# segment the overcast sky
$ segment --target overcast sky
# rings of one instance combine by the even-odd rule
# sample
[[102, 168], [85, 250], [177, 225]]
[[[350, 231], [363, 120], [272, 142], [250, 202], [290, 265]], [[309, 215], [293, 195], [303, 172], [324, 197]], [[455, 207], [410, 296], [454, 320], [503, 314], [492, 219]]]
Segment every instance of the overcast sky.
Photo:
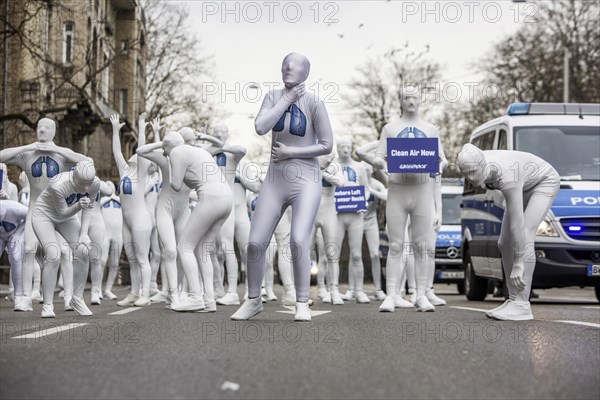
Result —
[[[490, 49], [493, 44], [518, 28], [529, 14], [535, 18], [535, 9], [532, 5], [515, 4], [510, 1], [472, 1], [468, 2], [428, 1], [370, 1], [301, 1], [229, 2], [189, 1], [183, 2], [189, 10], [193, 23], [192, 28], [206, 50], [214, 56], [214, 81], [206, 84], [210, 99], [220, 103], [229, 115], [225, 121], [229, 125], [233, 142], [248, 143], [254, 135], [253, 117], [258, 110], [270, 82], [281, 82], [281, 61], [286, 54], [293, 51], [305, 54], [311, 62], [311, 73], [306, 85], [318, 91], [320, 96], [328, 98], [327, 106], [335, 133], [342, 134], [349, 132], [350, 114], [341, 101], [341, 95], [347, 87], [347, 82], [356, 74], [355, 69], [367, 59], [404, 45], [407, 40], [411, 48], [420, 49], [429, 44], [431, 57], [441, 63], [444, 80], [461, 83], [477, 81], [478, 77], [471, 66]], [[260, 89], [249, 89], [250, 82], [257, 82]]]

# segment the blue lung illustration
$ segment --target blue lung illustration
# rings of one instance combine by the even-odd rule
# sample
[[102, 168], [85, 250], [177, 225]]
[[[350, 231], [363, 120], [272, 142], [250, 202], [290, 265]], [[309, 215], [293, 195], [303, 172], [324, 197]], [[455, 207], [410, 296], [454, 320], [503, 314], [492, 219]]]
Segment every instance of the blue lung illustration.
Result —
[[427, 135], [422, 131], [415, 127], [405, 127], [399, 134], [398, 132], [397, 138], [427, 138]]
[[347, 166], [343, 166], [343, 171], [345, 174], [348, 182], [357, 182], [357, 176], [356, 171], [352, 168]]
[[332, 184], [328, 182], [328, 181], [323, 178], [322, 179], [322, 187], [332, 187]]
[[117, 189], [117, 194], [121, 194], [130, 195], [132, 194], [132, 183], [129, 177], [125, 177], [119, 182], [119, 186]]
[[99, 201], [100, 197], [100, 196], [99, 192], [96, 196], [95, 200], [96, 202]]
[[289, 130], [290, 134], [303, 137], [306, 132], [307, 120], [305, 114], [293, 103], [284, 113], [273, 128], [273, 132], [279, 132], [283, 131], [285, 123], [285, 119], [288, 112], [290, 113], [290, 125]]
[[221, 153], [215, 154], [214, 157], [216, 162], [219, 167], [223, 167], [226, 166], [227, 162], [227, 157], [222, 151]]
[[43, 167], [42, 169], [43, 164], [46, 164], [46, 173], [47, 177], [51, 178], [55, 176], [60, 173], [60, 168], [57, 162], [49, 156], [41, 156], [31, 165], [32, 176], [37, 178], [42, 176], [43, 172]]
[[111, 201], [111, 202], [113, 206], [113, 208], [117, 208], [119, 209], [121, 208], [121, 204], [118, 202], [114, 200]]
[[110, 205], [111, 201], [108, 201], [101, 207], [106, 208], [110, 208], [111, 204]]
[[10, 232], [16, 229], [16, 225], [13, 224], [7, 221], [1, 221], [0, 224], [3, 229], [4, 232]]
[[77, 202], [79, 202], [80, 199], [84, 197], [89, 197], [89, 195], [87, 192], [83, 194], [78, 193], [74, 193], [65, 198], [67, 204], [70, 206], [73, 204]]
[[257, 203], [258, 197], [255, 197], [251, 202], [251, 210], [254, 211], [257, 205]]

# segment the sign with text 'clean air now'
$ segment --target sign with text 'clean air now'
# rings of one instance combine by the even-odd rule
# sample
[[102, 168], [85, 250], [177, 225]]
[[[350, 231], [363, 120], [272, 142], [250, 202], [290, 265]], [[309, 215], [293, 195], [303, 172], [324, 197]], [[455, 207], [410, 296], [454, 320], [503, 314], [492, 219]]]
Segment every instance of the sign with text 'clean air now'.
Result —
[[438, 138], [387, 138], [387, 151], [388, 171], [391, 173], [438, 173], [439, 169]]

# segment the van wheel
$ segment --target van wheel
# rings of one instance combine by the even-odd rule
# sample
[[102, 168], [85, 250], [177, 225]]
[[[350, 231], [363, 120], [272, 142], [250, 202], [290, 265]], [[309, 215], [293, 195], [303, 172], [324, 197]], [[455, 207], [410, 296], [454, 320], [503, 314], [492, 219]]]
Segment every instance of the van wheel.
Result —
[[595, 293], [598, 301], [600, 302], [600, 285], [596, 286], [595, 287]]
[[473, 268], [469, 250], [467, 248], [463, 258], [465, 265], [465, 279], [464, 283], [465, 289], [465, 294], [468, 300], [473, 301], [483, 301], [487, 294], [487, 279], [476, 276]]

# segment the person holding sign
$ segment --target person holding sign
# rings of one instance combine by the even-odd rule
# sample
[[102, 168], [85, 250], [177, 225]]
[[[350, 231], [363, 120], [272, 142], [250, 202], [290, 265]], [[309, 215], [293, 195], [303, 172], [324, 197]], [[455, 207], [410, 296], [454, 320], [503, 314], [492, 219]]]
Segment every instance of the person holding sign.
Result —
[[[344, 236], [348, 232], [350, 254], [349, 267], [349, 278], [352, 274], [354, 278], [354, 287], [350, 286], [345, 299], [349, 300], [355, 297], [358, 303], [370, 303], [368, 296], [363, 292], [364, 274], [364, 268], [362, 258], [362, 242], [364, 223], [364, 214], [367, 208], [367, 200], [370, 194], [369, 189], [369, 177], [363, 164], [351, 159], [352, 143], [349, 139], [340, 139], [337, 144], [338, 162], [341, 166], [346, 182], [344, 186], [336, 190], [336, 207], [338, 224], [336, 258], [339, 259]], [[339, 278], [339, 271], [332, 271], [332, 282], [337, 282]]]
[[331, 153], [333, 146], [333, 134], [324, 102], [311, 93], [305, 93], [304, 83], [308, 77], [311, 63], [305, 56], [291, 52], [283, 60], [281, 72], [285, 88], [271, 91], [266, 96], [255, 121], [256, 134], [263, 135], [272, 130], [271, 163], [267, 174], [268, 178], [263, 182], [251, 227], [248, 249], [248, 275], [249, 297], [231, 318], [235, 320], [246, 320], [262, 312], [261, 286], [265, 269], [265, 253], [277, 224], [286, 209], [292, 206], [291, 243], [296, 291], [296, 321], [310, 321], [311, 315], [308, 307], [311, 263], [309, 250], [311, 233], [319, 206], [321, 191], [321, 176], [317, 157]]
[[405, 239], [405, 228], [409, 215], [411, 220], [411, 232], [414, 250], [417, 297], [415, 304], [417, 311], [435, 311], [434, 307], [426, 296], [428, 277], [427, 259], [434, 256], [435, 248], [431, 246], [430, 234], [434, 227], [434, 218], [432, 214], [434, 197], [433, 179], [429, 175], [441, 173], [440, 167], [446, 160], [439, 138], [438, 128], [419, 118], [420, 95], [419, 91], [410, 91], [404, 88], [401, 100], [402, 116], [399, 120], [385, 125], [382, 131], [374, 165], [376, 169], [386, 169], [386, 160], [390, 177], [388, 185], [388, 200], [386, 210], [390, 247], [388, 257], [387, 295], [379, 310], [383, 312], [393, 312], [395, 308], [395, 298], [398, 280], [403, 274], [402, 255]]
[[498, 244], [501, 253], [502, 265], [507, 282], [509, 297], [501, 306], [486, 312], [487, 317], [499, 320], [533, 320], [529, 299], [536, 260], [534, 242], [537, 228], [547, 214], [560, 188], [560, 176], [550, 164], [535, 155], [525, 152], [497, 150], [493, 151], [483, 151], [471, 144], [465, 144], [457, 159], [457, 163], [462, 175], [475, 186], [495, 190], [500, 190], [506, 202], [506, 208], [502, 222]]

